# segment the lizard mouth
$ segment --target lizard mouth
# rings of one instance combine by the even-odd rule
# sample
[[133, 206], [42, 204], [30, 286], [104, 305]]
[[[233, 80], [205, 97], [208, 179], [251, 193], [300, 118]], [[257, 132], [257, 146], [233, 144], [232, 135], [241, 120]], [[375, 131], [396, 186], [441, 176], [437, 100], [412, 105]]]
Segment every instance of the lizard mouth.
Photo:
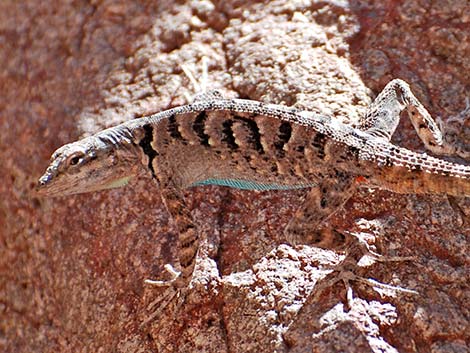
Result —
[[63, 196], [74, 194], [86, 193], [86, 192], [117, 188], [127, 185], [130, 180], [133, 176], [133, 174], [117, 175], [111, 175], [103, 176], [98, 181], [94, 179], [89, 175], [73, 178], [66, 177], [68, 175], [59, 174], [53, 169], [51, 170], [46, 170], [43, 176], [40, 177], [34, 191], [35, 195], [40, 196], [54, 197]]

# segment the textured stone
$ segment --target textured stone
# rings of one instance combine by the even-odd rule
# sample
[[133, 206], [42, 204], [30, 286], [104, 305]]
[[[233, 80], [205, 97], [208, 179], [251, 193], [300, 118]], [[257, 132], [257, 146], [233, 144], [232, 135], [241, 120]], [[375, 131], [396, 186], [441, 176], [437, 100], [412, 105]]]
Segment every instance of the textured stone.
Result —
[[[365, 285], [354, 284], [354, 307], [345, 310], [345, 288], [338, 282], [313, 300], [316, 286], [332, 270], [342, 254], [311, 248], [293, 249], [282, 244], [282, 231], [299, 203], [304, 191], [259, 193], [204, 186], [187, 192], [194, 215], [207, 235], [194, 285], [183, 306], [172, 303], [147, 325], [140, 326], [152, 313], [152, 302], [160, 300], [163, 290], [145, 286], [145, 278], [161, 278], [163, 265], [176, 259], [174, 229], [150, 178], [144, 178], [123, 189], [57, 199], [37, 199], [33, 193], [34, 184], [43, 171], [51, 152], [62, 144], [120, 122], [186, 102], [194, 92], [180, 66], [185, 63], [200, 73], [202, 55], [209, 57], [210, 85], [229, 95], [303, 107], [355, 122], [370, 101], [370, 92], [378, 92], [392, 77], [407, 80], [434, 116], [455, 116], [464, 109], [470, 91], [469, 1], [274, 1], [270, 2], [142, 1], [69, 2], [7, 1], [0, 2], [0, 174], [0, 350], [7, 352], [285, 352], [460, 352], [469, 351], [469, 228], [470, 200], [450, 200], [438, 197], [395, 195], [384, 191], [360, 192], [330, 222], [340, 229], [362, 235], [384, 255], [416, 256], [416, 262], [376, 263], [359, 269], [363, 276], [418, 291], [420, 295], [381, 296]], [[407, 147], [422, 148], [409, 122], [404, 121], [394, 140]]]

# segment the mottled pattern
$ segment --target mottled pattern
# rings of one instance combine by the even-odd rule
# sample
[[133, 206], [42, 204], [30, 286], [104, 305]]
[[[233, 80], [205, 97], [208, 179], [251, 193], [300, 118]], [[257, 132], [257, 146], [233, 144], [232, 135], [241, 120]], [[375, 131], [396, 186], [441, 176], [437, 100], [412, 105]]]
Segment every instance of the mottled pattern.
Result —
[[428, 148], [439, 153], [449, 152], [439, 129], [426, 110], [414, 96], [405, 81], [395, 80], [390, 82], [372, 105], [358, 128], [340, 123], [333, 118], [291, 108], [247, 100], [219, 98], [217, 94], [210, 95], [189, 105], [177, 107], [148, 117], [133, 120], [74, 143], [62, 147], [55, 152], [51, 164], [40, 181], [39, 192], [45, 195], [63, 195], [97, 190], [118, 185], [114, 182], [135, 176], [143, 170], [149, 171], [158, 183], [163, 200], [179, 232], [180, 276], [175, 281], [178, 286], [185, 286], [191, 277], [197, 254], [200, 235], [185, 204], [182, 189], [198, 185], [213, 184], [257, 190], [311, 188], [307, 197], [286, 229], [286, 237], [292, 244], [309, 243], [319, 246], [334, 248], [342, 245], [345, 237], [334, 231], [322, 229], [321, 224], [346, 202], [358, 186], [383, 188], [399, 193], [422, 193], [470, 196], [470, 167], [450, 162], [395, 146], [389, 141], [398, 124], [401, 111], [406, 110], [419, 136]]

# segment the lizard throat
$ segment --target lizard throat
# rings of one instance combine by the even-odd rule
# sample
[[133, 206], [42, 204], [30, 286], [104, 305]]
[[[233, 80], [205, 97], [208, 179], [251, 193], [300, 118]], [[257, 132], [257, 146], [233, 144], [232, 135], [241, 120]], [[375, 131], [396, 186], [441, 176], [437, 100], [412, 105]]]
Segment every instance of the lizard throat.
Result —
[[128, 176], [124, 177], [114, 180], [103, 186], [103, 189], [110, 189], [122, 187], [127, 185], [132, 177], [131, 176]]

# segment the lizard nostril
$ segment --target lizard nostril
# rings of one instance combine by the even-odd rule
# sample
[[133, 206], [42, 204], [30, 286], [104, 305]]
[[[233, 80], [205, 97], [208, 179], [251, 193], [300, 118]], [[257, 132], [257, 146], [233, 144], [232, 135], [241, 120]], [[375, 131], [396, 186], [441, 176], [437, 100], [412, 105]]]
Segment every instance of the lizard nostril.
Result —
[[39, 179], [38, 184], [38, 186], [45, 186], [50, 180], [51, 179], [50, 176], [43, 176]]

